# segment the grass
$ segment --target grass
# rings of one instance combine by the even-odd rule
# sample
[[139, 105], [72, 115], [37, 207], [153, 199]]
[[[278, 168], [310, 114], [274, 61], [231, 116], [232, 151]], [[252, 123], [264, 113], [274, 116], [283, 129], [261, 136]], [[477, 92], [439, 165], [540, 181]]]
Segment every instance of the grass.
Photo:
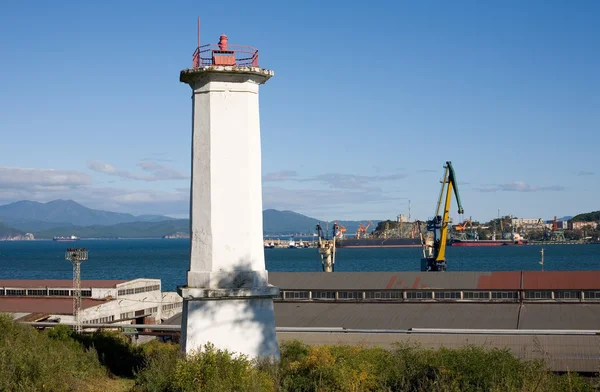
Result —
[[275, 362], [266, 360], [252, 361], [243, 356], [220, 350], [209, 344], [193, 355], [183, 359], [178, 345], [154, 341], [140, 345], [133, 345], [123, 336], [115, 333], [105, 332], [77, 336], [68, 327], [60, 326], [40, 332], [32, 327], [16, 324], [7, 316], [0, 314], [0, 391], [84, 391], [173, 392], [177, 391], [244, 392], [372, 392], [410, 391], [415, 392], [551, 392], [595, 391], [598, 380], [586, 380], [573, 372], [560, 376], [548, 371], [543, 361], [525, 361], [515, 358], [508, 350], [490, 349], [469, 346], [464, 348], [431, 350], [412, 345], [397, 345], [392, 350], [341, 345], [309, 346], [297, 341], [288, 341], [281, 345], [281, 361]]

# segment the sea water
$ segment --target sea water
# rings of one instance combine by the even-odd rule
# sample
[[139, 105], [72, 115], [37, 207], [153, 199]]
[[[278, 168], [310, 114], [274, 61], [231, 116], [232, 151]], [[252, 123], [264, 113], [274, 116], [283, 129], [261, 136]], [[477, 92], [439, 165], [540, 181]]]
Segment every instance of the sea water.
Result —
[[[81, 273], [82, 279], [131, 279], [143, 277], [162, 279], [162, 291], [174, 291], [178, 285], [184, 285], [189, 262], [189, 239], [147, 239], [143, 240], [82, 240], [75, 242], [35, 241], [0, 241], [0, 279], [72, 279], [72, 265], [63, 258], [67, 247], [83, 247], [89, 250], [89, 260], [82, 262]], [[448, 271], [496, 271], [541, 270], [541, 245], [481, 247], [447, 247]], [[356, 272], [365, 271], [420, 271], [421, 248], [380, 248], [358, 249], [340, 248], [337, 252], [335, 270]], [[582, 245], [544, 245], [544, 271], [568, 270], [600, 270], [600, 244]], [[270, 271], [321, 271], [320, 259], [316, 248], [292, 249], [265, 249], [266, 268]]]

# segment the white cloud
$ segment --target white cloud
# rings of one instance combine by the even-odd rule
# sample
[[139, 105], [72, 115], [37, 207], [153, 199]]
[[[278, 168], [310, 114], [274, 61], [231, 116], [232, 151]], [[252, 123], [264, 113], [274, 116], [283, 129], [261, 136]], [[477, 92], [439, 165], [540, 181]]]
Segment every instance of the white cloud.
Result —
[[263, 187], [263, 208], [303, 210], [313, 210], [316, 205], [320, 207], [331, 206], [339, 206], [351, 204], [363, 204], [367, 203], [371, 205], [380, 203], [395, 202], [406, 200], [406, 198], [389, 193], [385, 193], [381, 191], [360, 190], [339, 192], [340, 191], [329, 189], [288, 189], [280, 187]]
[[[115, 187], [93, 187], [90, 175], [79, 171], [4, 167], [0, 167], [0, 205], [21, 200], [29, 200], [46, 202], [57, 199], [71, 199], [91, 208], [138, 214], [161, 214], [183, 216], [187, 215], [189, 206], [189, 188], [178, 188], [171, 191], [159, 190], [134, 190]], [[168, 177], [169, 173], [161, 173], [162, 169], [151, 165], [146, 167], [149, 171]], [[110, 165], [100, 163], [94, 166], [100, 170], [110, 171], [114, 168]]]
[[190, 177], [172, 168], [167, 167], [159, 164], [153, 161], [142, 161], [137, 164], [146, 172], [150, 173], [157, 179], [186, 179]]
[[408, 177], [407, 173], [403, 172], [386, 175], [360, 175], [337, 173], [327, 173], [318, 175], [311, 177], [300, 177], [296, 171], [288, 170], [270, 173], [263, 176], [263, 182], [281, 182], [285, 181], [308, 182], [315, 182], [329, 187], [335, 189], [339, 189], [354, 190], [358, 189], [375, 191], [380, 189], [374, 186], [375, 183], [399, 180]]
[[577, 175], [582, 176], [590, 176], [595, 174], [594, 172], [588, 171], [582, 171], [584, 170], [577, 172]]
[[148, 175], [143, 174], [133, 173], [127, 170], [119, 169], [110, 164], [94, 160], [90, 160], [88, 163], [88, 168], [94, 171], [126, 179], [153, 182], [151, 181], [172, 180], [187, 179], [189, 176], [174, 169], [170, 168], [149, 160], [142, 161], [137, 164], [143, 171], [149, 173]]
[[295, 179], [298, 177], [298, 173], [296, 171], [288, 170], [283, 170], [283, 171], [268, 173], [263, 176], [262, 179], [263, 182], [269, 182], [286, 181], [288, 180]]
[[88, 174], [76, 171], [66, 170], [41, 169], [8, 167], [0, 166], [0, 187], [16, 190], [23, 189], [37, 189], [41, 190], [46, 189], [51, 189], [54, 187], [74, 187], [91, 184], [91, 178]]
[[535, 186], [521, 181], [516, 182], [473, 188], [477, 191], [482, 192], [496, 192], [500, 191], [515, 192], [529, 192], [552, 191], [562, 191], [566, 189], [566, 187], [558, 185], [542, 186]]

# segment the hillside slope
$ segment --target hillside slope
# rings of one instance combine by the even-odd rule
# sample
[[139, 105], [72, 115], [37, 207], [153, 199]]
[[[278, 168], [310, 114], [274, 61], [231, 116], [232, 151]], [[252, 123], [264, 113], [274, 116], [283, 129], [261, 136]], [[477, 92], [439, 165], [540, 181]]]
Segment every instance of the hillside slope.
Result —
[[50, 239], [56, 236], [69, 236], [74, 235], [83, 238], [158, 238], [178, 232], [189, 233], [189, 220], [185, 219], [171, 220], [155, 222], [131, 222], [108, 226], [100, 225], [96, 225], [84, 227], [77, 227], [55, 228], [34, 233], [35, 237], [39, 239]]
[[22, 230], [32, 231], [49, 229], [53, 227], [104, 225], [112, 225], [122, 223], [141, 221], [160, 221], [169, 220], [170, 218], [162, 216], [150, 215], [137, 217], [131, 214], [111, 212], [93, 209], [88, 208], [72, 200], [56, 200], [45, 203], [24, 200], [5, 205], [0, 206], [0, 219], [7, 224]]
[[579, 214], [575, 216], [570, 220], [573, 222], [599, 222], [600, 220], [600, 211], [594, 211], [592, 212]]

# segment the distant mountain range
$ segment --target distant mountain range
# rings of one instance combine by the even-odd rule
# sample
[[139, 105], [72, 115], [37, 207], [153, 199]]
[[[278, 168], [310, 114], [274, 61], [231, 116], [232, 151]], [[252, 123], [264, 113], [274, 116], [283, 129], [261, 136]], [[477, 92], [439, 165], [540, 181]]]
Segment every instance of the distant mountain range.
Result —
[[151, 215], [134, 216], [130, 214], [110, 212], [88, 208], [72, 200], [56, 200], [46, 203], [42, 203], [31, 201], [22, 201], [0, 206], [0, 221], [11, 227], [24, 231], [32, 232], [60, 227], [101, 225], [112, 225], [133, 222], [154, 222], [174, 219], [165, 216]]
[[[0, 206], [0, 239], [13, 237], [31, 233], [38, 239], [48, 239], [58, 236], [69, 236], [73, 235], [83, 238], [158, 238], [184, 232], [189, 235], [189, 219], [176, 219], [159, 215], [146, 215], [136, 216], [129, 214], [104, 211], [88, 208], [72, 200], [55, 200], [47, 203], [42, 203], [31, 201], [22, 201]], [[263, 227], [265, 235], [288, 235], [304, 233], [314, 233], [317, 223], [321, 223], [324, 230], [328, 227], [331, 231], [333, 222], [327, 222], [291, 211], [280, 211], [272, 209], [263, 211]], [[358, 228], [360, 221], [340, 221], [340, 224], [346, 227], [348, 233], [354, 233]]]
[[9, 239], [15, 238], [23, 235], [24, 233], [21, 231], [7, 226], [1, 222], [0, 223], [0, 240]]
[[[324, 230], [328, 229], [332, 230], [334, 222], [321, 220], [303, 215], [292, 211], [281, 211], [273, 209], [268, 209], [263, 211], [263, 231], [265, 235], [279, 235], [305, 233], [311, 233], [316, 232], [316, 226], [319, 222]], [[370, 220], [362, 221], [338, 221], [338, 223], [346, 228], [348, 234], [356, 233], [361, 222], [366, 225]], [[374, 229], [380, 220], [371, 220], [375, 224], [369, 229]]]
[[[56, 200], [46, 203], [22, 201], [0, 206], [0, 239], [17, 238], [31, 232], [37, 239], [48, 239], [58, 236], [69, 236], [73, 235], [83, 238], [157, 238], [182, 233], [189, 235], [189, 220], [157, 215], [144, 215], [136, 216], [131, 214], [111, 212], [88, 208], [72, 200]], [[273, 209], [263, 210], [263, 235], [283, 236], [314, 233], [316, 225], [320, 223], [323, 229], [331, 231], [333, 223], [306, 216], [292, 211], [281, 211]], [[362, 221], [339, 221], [346, 229], [347, 234], [355, 234]], [[559, 220], [567, 220], [572, 217], [564, 217]], [[377, 226], [378, 220], [372, 220]], [[371, 220], [364, 220], [365, 224]]]

